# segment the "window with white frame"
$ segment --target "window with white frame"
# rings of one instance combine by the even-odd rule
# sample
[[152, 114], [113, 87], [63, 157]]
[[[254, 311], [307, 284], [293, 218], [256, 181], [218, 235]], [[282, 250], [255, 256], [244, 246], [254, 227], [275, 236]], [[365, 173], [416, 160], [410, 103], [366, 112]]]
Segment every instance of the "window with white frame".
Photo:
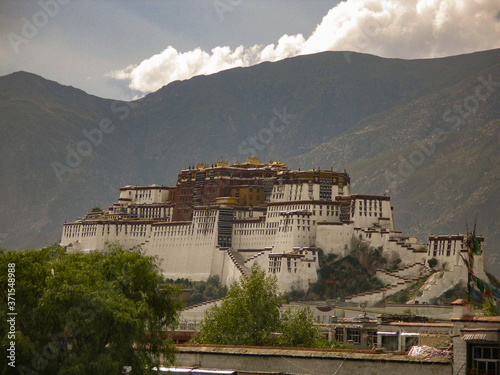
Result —
[[497, 375], [499, 371], [499, 346], [486, 346], [472, 345], [471, 350], [471, 359], [470, 361], [469, 370], [473, 371], [477, 371], [478, 374], [493, 375]]

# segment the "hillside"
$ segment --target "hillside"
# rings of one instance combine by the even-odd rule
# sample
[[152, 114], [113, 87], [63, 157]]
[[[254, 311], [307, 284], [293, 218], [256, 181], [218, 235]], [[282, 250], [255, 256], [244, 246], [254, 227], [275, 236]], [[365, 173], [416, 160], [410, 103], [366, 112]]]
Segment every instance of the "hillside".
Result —
[[[363, 120], [349, 132], [293, 160], [298, 166], [315, 165], [321, 160], [346, 167], [352, 178], [354, 191], [390, 195], [395, 208], [394, 212], [396, 223], [404, 232], [416, 235], [423, 241], [430, 234], [463, 233], [477, 219], [481, 234], [485, 235], [493, 272], [499, 272], [500, 219], [499, 215], [500, 199], [500, 95], [495, 89], [486, 100], [480, 100], [476, 110], [469, 112], [466, 116], [458, 118], [458, 112], [445, 116], [447, 110], [454, 109], [453, 105], [462, 104], [479, 85], [478, 77], [500, 77], [500, 65], [474, 75], [468, 76], [456, 84], [434, 94], [426, 96]], [[454, 121], [442, 121], [449, 118]], [[487, 93], [485, 88], [480, 93]]]
[[[278, 158], [295, 168], [347, 168], [352, 178], [354, 192], [380, 194], [387, 192], [392, 196], [398, 228], [408, 234], [418, 234], [423, 240], [430, 233], [464, 232], [466, 219], [470, 224], [477, 215], [481, 234], [486, 236], [490, 259], [497, 260], [500, 238], [498, 218], [500, 90], [494, 84], [475, 93], [481, 78], [500, 81], [500, 49], [446, 58], [419, 60], [386, 59], [364, 54], [352, 54], [350, 64], [340, 51], [305, 56], [174, 82], [136, 102], [126, 103], [102, 99], [25, 72], [0, 77], [0, 146], [2, 150], [0, 192], [4, 198], [0, 202], [0, 245], [9, 248], [36, 247], [59, 240], [63, 222], [83, 215], [94, 206], [105, 207], [116, 200], [119, 187], [129, 184], [172, 184], [179, 169], [202, 160], [210, 162], [222, 156], [232, 161], [245, 159], [248, 153], [255, 153], [263, 160]], [[417, 141], [427, 142], [436, 146], [410, 174], [397, 172], [403, 160], [408, 160], [418, 146]], [[100, 123], [108, 126], [91, 150], [85, 150], [80, 142], [88, 140], [83, 131], [94, 134]], [[88, 156], [72, 158], [68, 155], [78, 147]], [[469, 110], [458, 116], [457, 105], [464, 111], [464, 103]]]
[[[68, 147], [75, 152], [78, 143], [86, 139], [81, 130], [91, 131], [104, 118], [117, 119], [111, 108], [112, 102], [88, 95], [80, 90], [63, 86], [28, 73], [17, 73], [0, 78], [0, 147], [2, 154], [0, 165], [0, 191], [4, 198], [0, 202], [0, 230], [2, 241], [1, 245], [10, 248], [38, 247], [47, 242], [56, 242], [60, 236], [62, 222], [83, 214], [89, 208], [99, 205], [107, 205], [116, 198], [116, 188], [138, 178], [139, 164], [131, 157], [129, 171], [123, 176], [123, 155], [129, 154], [134, 145], [123, 129], [118, 129], [103, 140], [88, 157], [70, 160], [70, 167], [65, 163], [69, 153]], [[51, 164], [60, 163], [72, 171], [62, 173], [60, 181]]]

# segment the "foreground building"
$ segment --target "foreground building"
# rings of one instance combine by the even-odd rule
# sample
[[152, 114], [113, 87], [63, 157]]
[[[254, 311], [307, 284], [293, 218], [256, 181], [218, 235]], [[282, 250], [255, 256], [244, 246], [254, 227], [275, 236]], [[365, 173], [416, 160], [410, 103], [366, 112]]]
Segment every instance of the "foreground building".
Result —
[[[374, 374], [451, 374], [461, 375], [478, 374], [496, 375], [500, 373], [500, 316], [474, 316], [473, 306], [466, 301], [458, 299], [452, 303], [453, 314], [450, 318], [437, 322], [431, 322], [428, 318], [409, 315], [379, 315], [376, 320], [362, 317], [355, 319], [340, 321], [333, 319], [328, 323], [318, 324], [322, 332], [332, 339], [348, 344], [356, 349], [320, 349], [225, 346], [179, 345], [176, 357], [178, 366], [237, 371], [239, 373], [276, 373], [301, 374], [305, 373], [328, 374], [339, 372], [355, 375]], [[451, 306], [428, 306], [422, 308], [447, 309]]]
[[161, 267], [165, 276], [172, 279], [183, 278], [194, 280], [205, 280], [216, 274], [224, 284], [229, 285], [243, 275], [247, 275], [252, 264], [257, 263], [270, 274], [276, 274], [280, 290], [305, 289], [317, 280], [318, 249], [343, 256], [354, 238], [367, 242], [372, 246], [381, 247], [388, 252], [396, 252], [403, 264], [421, 271], [428, 257], [427, 249], [413, 237], [406, 237], [394, 229], [392, 210], [389, 196], [351, 194], [349, 173], [330, 170], [291, 171], [278, 160], [263, 164], [255, 157], [249, 157], [246, 162], [229, 165], [228, 161], [218, 160], [213, 165], [199, 163], [180, 172], [175, 186], [126, 186], [121, 188], [119, 200], [105, 211], [94, 210], [78, 220], [64, 224], [61, 245], [69, 247], [70, 251], [88, 251], [106, 248], [106, 243], [117, 242], [127, 248], [141, 246], [148, 255], [156, 255], [162, 260]]
[[475, 316], [473, 306], [465, 300], [457, 300], [451, 304], [454, 306], [453, 328], [454, 374], [480, 374], [495, 375], [500, 373], [500, 316]]

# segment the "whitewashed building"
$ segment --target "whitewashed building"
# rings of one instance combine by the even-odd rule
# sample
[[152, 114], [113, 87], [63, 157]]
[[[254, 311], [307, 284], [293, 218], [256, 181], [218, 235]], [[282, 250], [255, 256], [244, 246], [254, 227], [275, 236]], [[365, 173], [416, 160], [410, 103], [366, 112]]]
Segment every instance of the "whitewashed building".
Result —
[[317, 280], [318, 247], [326, 253], [344, 254], [354, 236], [376, 247], [381, 246], [387, 251], [396, 251], [406, 265], [424, 261], [427, 255], [415, 238], [402, 236], [401, 232], [395, 231], [389, 196], [351, 195], [350, 178], [346, 171], [341, 172], [329, 170], [291, 171], [277, 160], [265, 164], [250, 156], [245, 163], [229, 165], [227, 161], [221, 160], [210, 166], [204, 163], [180, 171], [176, 186], [127, 186], [120, 189], [120, 198], [108, 210], [92, 212], [74, 222], [64, 223], [61, 244], [73, 251], [89, 251], [106, 248], [108, 242], [117, 242], [127, 248], [141, 246], [148, 255], [156, 255], [162, 260], [161, 268], [167, 278], [188, 278], [194, 280], [205, 280], [212, 275], [218, 275], [224, 284], [230, 284], [242, 275], [247, 275], [253, 263], [257, 263], [270, 274], [276, 275], [281, 290], [304, 289]]

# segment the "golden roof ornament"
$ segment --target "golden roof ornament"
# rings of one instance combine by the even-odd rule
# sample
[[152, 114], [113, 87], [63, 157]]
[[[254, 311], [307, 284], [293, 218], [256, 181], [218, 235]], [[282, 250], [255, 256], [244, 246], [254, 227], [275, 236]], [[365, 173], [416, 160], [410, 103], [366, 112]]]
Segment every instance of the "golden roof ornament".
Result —
[[221, 159], [220, 160], [216, 159], [216, 167], [229, 167], [228, 159], [224, 160], [221, 156]]
[[252, 165], [263, 166], [264, 164], [259, 161], [258, 157], [252, 154], [250, 157], [250, 154], [247, 158], [247, 161], [242, 165]]
[[208, 165], [204, 162], [198, 162], [196, 166], [196, 169], [203, 170], [207, 169], [208, 167]]

